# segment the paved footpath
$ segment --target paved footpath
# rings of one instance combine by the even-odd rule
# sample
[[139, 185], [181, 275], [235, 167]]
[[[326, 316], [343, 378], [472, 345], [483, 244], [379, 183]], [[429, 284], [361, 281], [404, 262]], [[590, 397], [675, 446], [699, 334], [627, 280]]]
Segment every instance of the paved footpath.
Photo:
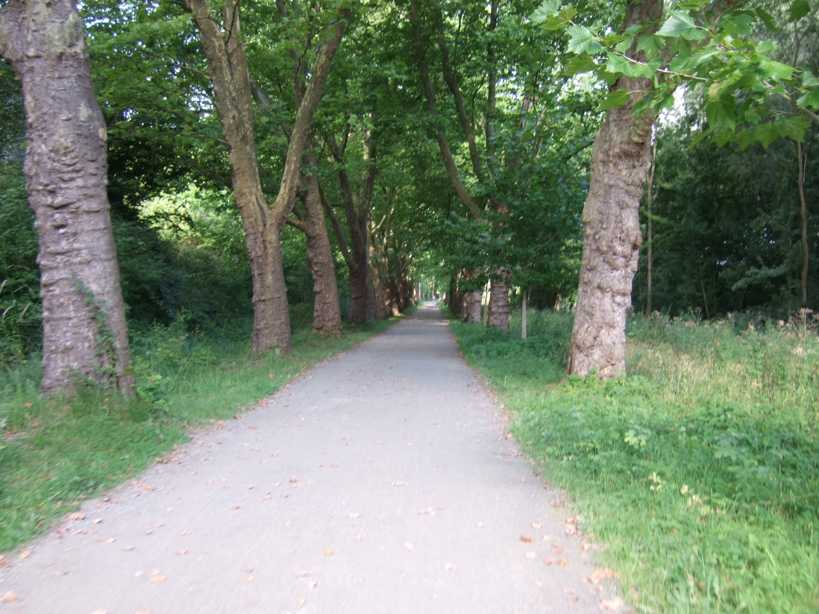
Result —
[[65, 614], [200, 614], [214, 613], [315, 614], [522, 614], [554, 612], [597, 612], [618, 600], [600, 588], [591, 552], [559, 503], [560, 494], [545, 486], [505, 433], [502, 412], [458, 355], [455, 341], [437, 311], [428, 306], [386, 332], [312, 370], [252, 411], [202, 432], [138, 478], [85, 505], [47, 535], [33, 543], [0, 572], [0, 596], [13, 591], [17, 601], [0, 605], [0, 613]]

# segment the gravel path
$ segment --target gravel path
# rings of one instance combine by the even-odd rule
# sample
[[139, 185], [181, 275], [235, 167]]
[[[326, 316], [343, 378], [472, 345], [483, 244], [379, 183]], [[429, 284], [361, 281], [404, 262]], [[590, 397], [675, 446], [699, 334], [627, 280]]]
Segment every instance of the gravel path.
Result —
[[595, 612], [620, 603], [597, 583], [606, 573], [594, 570], [591, 552], [561, 506], [559, 493], [545, 488], [504, 432], [502, 413], [459, 356], [455, 343], [438, 312], [428, 306], [380, 336], [317, 367], [251, 412], [194, 436], [193, 440], [134, 480], [89, 503], [54, 530], [11, 558], [13, 563], [0, 570], [0, 595], [13, 602], [0, 604], [0, 612], [57, 614], [312, 613], [341, 614]]

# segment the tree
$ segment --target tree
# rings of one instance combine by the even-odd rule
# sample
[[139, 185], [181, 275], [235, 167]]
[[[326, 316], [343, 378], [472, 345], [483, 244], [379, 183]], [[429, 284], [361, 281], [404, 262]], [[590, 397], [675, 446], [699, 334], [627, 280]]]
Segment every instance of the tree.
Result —
[[78, 377], [86, 377], [101, 384], [114, 385], [124, 394], [132, 393], [133, 382], [129, 367], [128, 338], [107, 194], [106, 128], [92, 88], [82, 23], [72, 0], [12, 0], [0, 11], [0, 54], [10, 62], [21, 81], [27, 117], [27, 149], [25, 167], [29, 203], [35, 214], [39, 240], [38, 256], [43, 315], [43, 390], [47, 392], [67, 392], [73, 389]]
[[333, 58], [340, 44], [350, 15], [348, 9], [342, 8], [327, 40], [321, 43], [312, 72], [312, 77], [301, 99], [293, 124], [278, 193], [273, 202], [269, 204], [263, 192], [259, 171], [253, 109], [253, 88], [241, 34], [239, 0], [228, 0], [224, 3], [221, 26], [214, 18], [207, 0], [185, 0], [199, 30], [213, 86], [214, 98], [230, 153], [234, 196], [243, 221], [252, 273], [254, 316], [252, 344], [254, 353], [263, 353], [275, 347], [281, 351], [290, 350], [291, 335], [281, 242], [281, 232], [294, 205], [300, 177], [301, 160], [309, 135], [313, 115], [321, 97]]

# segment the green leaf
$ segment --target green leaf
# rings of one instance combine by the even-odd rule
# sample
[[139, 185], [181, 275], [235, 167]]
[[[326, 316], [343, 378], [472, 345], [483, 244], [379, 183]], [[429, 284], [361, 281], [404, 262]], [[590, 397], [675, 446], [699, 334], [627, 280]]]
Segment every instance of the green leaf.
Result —
[[657, 55], [661, 48], [660, 42], [652, 35], [644, 35], [639, 37], [637, 45], [637, 51], [642, 51], [649, 57]]
[[697, 26], [687, 12], [681, 11], [674, 11], [658, 31], [657, 36], [672, 38], [685, 38], [687, 34], [697, 30]]
[[618, 73], [633, 78], [650, 78], [654, 76], [654, 69], [647, 65], [630, 61], [626, 58], [617, 54], [610, 54], [606, 66], [606, 71], [617, 74]]
[[601, 107], [605, 110], [609, 110], [622, 107], [630, 101], [629, 91], [622, 89], [618, 89], [609, 93], [606, 99], [601, 103]]
[[531, 14], [530, 19], [534, 24], [542, 24], [548, 19], [557, 16], [560, 10], [561, 4], [561, 0], [544, 0], [544, 2]]
[[790, 4], [789, 14], [789, 18], [791, 22], [797, 21], [808, 14], [810, 11], [810, 7], [809, 0], [795, 0]]
[[772, 60], [764, 59], [760, 62], [760, 66], [767, 75], [778, 80], [789, 80], [793, 75], [795, 69], [788, 65]]
[[797, 105], [803, 108], [807, 108], [817, 110], [819, 110], [819, 88], [814, 88], [812, 91], [808, 92], [801, 96], [797, 100]]
[[580, 54], [582, 55], [571, 56], [564, 66], [563, 74], [567, 76], [573, 76], [573, 75], [594, 70], [596, 65], [592, 57], [586, 54]]
[[586, 27], [581, 25], [573, 25], [568, 28], [570, 39], [568, 43], [568, 51], [575, 54], [590, 53], [588, 54], [598, 53], [604, 49], [597, 39], [592, 31]]
[[819, 79], [809, 70], [804, 70], [802, 77], [802, 85], [807, 88], [811, 88], [819, 86]]

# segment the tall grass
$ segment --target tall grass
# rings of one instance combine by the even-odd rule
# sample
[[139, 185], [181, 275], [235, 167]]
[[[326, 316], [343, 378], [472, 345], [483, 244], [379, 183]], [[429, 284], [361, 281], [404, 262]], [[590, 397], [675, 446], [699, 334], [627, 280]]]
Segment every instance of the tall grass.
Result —
[[[227, 418], [272, 393], [310, 365], [350, 347], [388, 326], [387, 322], [346, 330], [341, 338], [325, 339], [302, 327], [294, 333], [292, 353], [282, 357], [272, 353], [256, 359], [249, 354], [249, 322], [227, 323], [217, 330], [191, 333], [184, 318], [169, 326], [156, 326], [133, 331], [132, 346], [134, 369], [138, 385], [138, 399], [128, 401], [95, 388], [84, 389], [73, 399], [43, 399], [38, 392], [40, 367], [37, 356], [0, 373], [0, 511], [0, 551], [9, 550], [47, 528], [55, 518], [75, 507], [82, 500], [139, 472], [185, 438], [188, 427], [209, 421]], [[299, 324], [301, 310], [297, 308], [293, 321]]]
[[542, 466], [546, 477], [569, 491], [581, 515], [584, 528], [605, 545], [604, 560], [617, 571], [628, 598], [640, 612], [815, 612], [819, 607], [819, 343], [816, 332], [798, 323], [769, 326], [766, 330], [738, 329], [734, 321], [698, 322], [661, 317], [635, 318], [629, 325], [629, 376], [613, 381], [582, 380], [563, 376], [571, 324], [569, 314], [534, 314], [529, 340], [458, 323], [452, 325], [468, 360], [484, 373], [514, 415], [513, 431], [527, 452]]

